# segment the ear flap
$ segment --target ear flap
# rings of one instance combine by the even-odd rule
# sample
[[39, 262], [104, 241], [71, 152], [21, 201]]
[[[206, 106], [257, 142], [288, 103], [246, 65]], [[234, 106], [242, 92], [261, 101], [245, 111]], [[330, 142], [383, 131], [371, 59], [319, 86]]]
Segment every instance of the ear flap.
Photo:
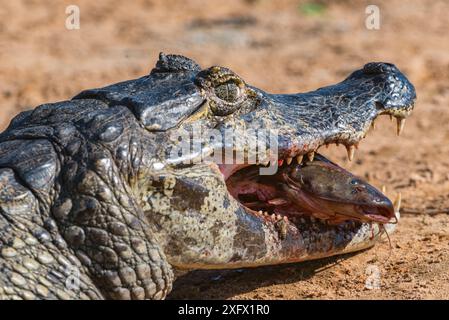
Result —
[[110, 105], [123, 105], [128, 107], [135, 115], [145, 128], [151, 131], [163, 131], [175, 127], [184, 119], [190, 115], [200, 107], [204, 100], [200, 93], [200, 89], [193, 83], [193, 77], [199, 72], [200, 68], [194, 61], [182, 56], [174, 55], [164, 55], [162, 52], [155, 68], [151, 71], [150, 75], [137, 79], [118, 83], [102, 88], [87, 90], [80, 93], [72, 99], [98, 99]]

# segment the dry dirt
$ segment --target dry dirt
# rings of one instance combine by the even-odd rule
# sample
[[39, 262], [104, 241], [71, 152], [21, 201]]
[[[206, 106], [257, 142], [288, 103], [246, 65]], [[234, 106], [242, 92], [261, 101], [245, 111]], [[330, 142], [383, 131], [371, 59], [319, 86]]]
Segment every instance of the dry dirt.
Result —
[[[109, 1], [75, 1], [0, 0], [0, 129], [4, 129], [16, 113], [45, 102], [67, 99], [85, 88], [96, 87], [142, 75], [150, 70], [160, 51], [188, 55], [204, 66], [216, 64], [230, 67], [250, 83], [271, 92], [281, 93], [306, 91], [339, 81], [349, 73], [369, 61], [388, 61], [397, 64], [415, 85], [418, 95], [415, 112], [407, 122], [403, 136], [395, 137], [395, 125], [385, 118], [360, 146], [354, 162], [347, 163], [343, 147], [330, 149], [324, 153], [377, 186], [386, 185], [390, 197], [401, 191], [403, 198], [403, 216], [397, 232], [391, 238], [391, 248], [387, 241], [370, 250], [353, 255], [291, 265], [228, 271], [197, 271], [179, 279], [170, 298], [289, 299], [319, 298], [332, 299], [409, 299], [449, 298], [449, 112], [447, 102], [449, 98], [449, 1], [321, 1], [318, 8], [296, 1], [249, 0], [245, 1], [175, 1], [171, 0]], [[381, 19], [380, 30], [367, 30], [364, 23], [366, 5], [374, 2], [380, 7]], [[65, 7], [71, 4], [77, 4], [81, 11], [81, 29], [69, 31], [65, 27]], [[381, 283], [380, 289], [367, 290], [365, 284], [372, 270], [379, 272]]]

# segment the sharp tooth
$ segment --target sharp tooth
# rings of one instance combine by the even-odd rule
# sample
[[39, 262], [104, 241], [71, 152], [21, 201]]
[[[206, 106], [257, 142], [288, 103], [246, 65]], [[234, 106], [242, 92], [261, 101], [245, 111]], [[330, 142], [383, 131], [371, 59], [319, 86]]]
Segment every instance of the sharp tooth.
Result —
[[303, 160], [303, 155], [298, 155], [296, 158], [298, 164], [301, 164]]
[[387, 189], [386, 191], [386, 186], [384, 185], [383, 184], [381, 190], [383, 194], [387, 194], [386, 193]]
[[294, 158], [289, 157], [288, 156], [286, 161], [288, 165], [290, 165], [293, 159]]
[[405, 123], [405, 118], [397, 118], [397, 135], [399, 136], [403, 130]]
[[262, 214], [263, 213], [261, 209], [260, 211], [259, 209], [258, 214]]
[[308, 158], [311, 163], [314, 159], [315, 153], [313, 152], [309, 152], [307, 155]]
[[271, 217], [274, 221], [276, 219], [276, 215], [273, 213], [271, 216]]
[[394, 204], [395, 212], [399, 212], [401, 205], [402, 198], [401, 193], [398, 193], [394, 202]]
[[278, 166], [282, 166], [284, 162], [284, 160], [278, 160]]
[[346, 146], [348, 158], [349, 161], [352, 161], [354, 157], [355, 151], [355, 146], [353, 145], [349, 145], [351, 146]]

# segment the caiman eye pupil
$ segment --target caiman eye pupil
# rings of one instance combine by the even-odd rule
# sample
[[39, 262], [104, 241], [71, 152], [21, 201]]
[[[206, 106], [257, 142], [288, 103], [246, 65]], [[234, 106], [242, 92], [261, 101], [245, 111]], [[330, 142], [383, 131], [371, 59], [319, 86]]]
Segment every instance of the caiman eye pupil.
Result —
[[228, 83], [221, 84], [214, 88], [217, 97], [223, 100], [228, 102], [232, 102], [236, 101], [240, 94], [240, 89], [236, 83], [232, 82], [226, 82]]

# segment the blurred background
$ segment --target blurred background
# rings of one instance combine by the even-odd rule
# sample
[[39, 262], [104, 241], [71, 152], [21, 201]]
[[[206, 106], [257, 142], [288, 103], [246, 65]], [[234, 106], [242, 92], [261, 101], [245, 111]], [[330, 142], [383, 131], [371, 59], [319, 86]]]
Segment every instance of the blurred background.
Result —
[[[378, 186], [386, 185], [388, 195], [393, 198], [401, 191], [403, 199], [403, 216], [399, 230], [391, 239], [391, 246], [386, 242], [371, 250], [347, 259], [333, 259], [286, 266], [237, 271], [194, 272], [178, 281], [172, 296], [178, 298], [423, 298], [449, 298], [449, 138], [449, 1], [346, 1], [252, 0], [196, 1], [192, 0], [76, 1], [0, 0], [0, 130], [4, 129], [15, 114], [43, 103], [68, 99], [83, 89], [97, 87], [147, 74], [156, 62], [159, 52], [182, 54], [194, 59], [202, 66], [221, 65], [231, 68], [249, 83], [270, 92], [286, 93], [306, 91], [337, 82], [369, 61], [394, 62], [416, 87], [418, 98], [414, 114], [407, 122], [403, 136], [395, 137], [395, 124], [386, 119], [362, 142], [354, 162], [347, 164], [344, 147], [332, 148], [325, 152], [338, 162]], [[378, 291], [365, 289], [366, 271], [369, 265], [377, 266], [381, 273], [382, 288]], [[366, 26], [366, 6], [376, 4], [380, 11], [380, 30], [369, 30]], [[74, 4], [80, 9], [80, 29], [66, 29], [66, 7]]]

